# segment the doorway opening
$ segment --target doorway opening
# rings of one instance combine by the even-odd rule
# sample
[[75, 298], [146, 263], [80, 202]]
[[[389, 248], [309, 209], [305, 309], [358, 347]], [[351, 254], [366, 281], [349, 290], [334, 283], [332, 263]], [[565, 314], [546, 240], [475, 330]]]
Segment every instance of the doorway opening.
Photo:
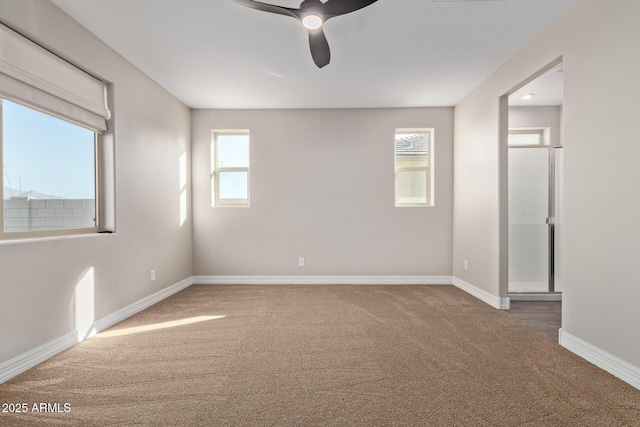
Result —
[[508, 269], [507, 280], [509, 300], [535, 300], [560, 301], [562, 291], [563, 167], [563, 66], [560, 58], [531, 80], [508, 95], [508, 127], [506, 155], [507, 164], [506, 179], [507, 205], [506, 210], [508, 241]]

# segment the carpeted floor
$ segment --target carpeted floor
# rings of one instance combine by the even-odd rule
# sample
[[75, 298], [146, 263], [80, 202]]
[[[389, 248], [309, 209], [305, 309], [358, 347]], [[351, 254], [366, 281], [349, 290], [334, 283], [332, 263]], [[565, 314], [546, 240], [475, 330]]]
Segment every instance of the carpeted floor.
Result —
[[[551, 339], [508, 314], [492, 308], [452, 286], [201, 286], [195, 285], [0, 386], [0, 403], [26, 403], [30, 411], [18, 414], [0, 413], [0, 425], [58, 425], [350, 426], [640, 426], [640, 392], [558, 346]], [[34, 403], [59, 403], [59, 412], [31, 412]]]

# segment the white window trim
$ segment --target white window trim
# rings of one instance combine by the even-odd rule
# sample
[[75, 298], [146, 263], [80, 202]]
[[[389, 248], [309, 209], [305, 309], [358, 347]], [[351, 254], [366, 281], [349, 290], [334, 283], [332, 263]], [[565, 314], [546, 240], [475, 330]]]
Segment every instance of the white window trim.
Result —
[[509, 143], [508, 145], [512, 147], [540, 146], [544, 145], [548, 145], [548, 128], [509, 128], [508, 135], [539, 135], [539, 144], [515, 144]]
[[[395, 129], [394, 138], [394, 156], [393, 156], [395, 176], [394, 183], [394, 201], [395, 207], [431, 207], [435, 206], [434, 164], [435, 163], [434, 146], [435, 130], [432, 128], [400, 128]], [[429, 145], [428, 149], [429, 157], [429, 165], [425, 167], [398, 167], [397, 156], [395, 148], [395, 136], [399, 134], [412, 134], [415, 133], [429, 133]], [[425, 171], [429, 180], [429, 184], [427, 187], [427, 201], [424, 203], [398, 203], [397, 198], [397, 182], [398, 172], [402, 171]]]
[[[211, 167], [211, 173], [210, 180], [212, 187], [212, 207], [250, 207], [250, 196], [251, 190], [250, 167], [217, 167], [218, 151], [218, 135], [245, 135], [249, 137], [249, 165], [250, 165], [251, 151], [250, 143], [251, 139], [249, 130], [245, 129], [236, 129], [232, 130], [212, 130], [213, 150], [213, 157]], [[246, 172], [247, 176], [247, 203], [222, 203], [220, 200], [220, 181], [219, 176], [221, 172]]]

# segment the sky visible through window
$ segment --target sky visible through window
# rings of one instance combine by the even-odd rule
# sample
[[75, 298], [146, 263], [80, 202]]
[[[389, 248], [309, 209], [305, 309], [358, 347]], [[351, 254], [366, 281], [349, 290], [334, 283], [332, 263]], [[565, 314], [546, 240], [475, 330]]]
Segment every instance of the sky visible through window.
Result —
[[46, 196], [68, 199], [95, 199], [95, 155], [94, 132], [84, 128], [3, 99], [3, 104], [2, 177], [4, 188], [4, 197], [34, 195], [39, 198]]
[[226, 135], [220, 134], [218, 137], [218, 167], [249, 167], [249, 135]]
[[[216, 164], [219, 171], [219, 199], [225, 203], [248, 203], [248, 179], [249, 157], [249, 134], [227, 134], [219, 133], [217, 136], [217, 159], [215, 159], [212, 152], [212, 164]], [[245, 170], [225, 171], [219, 168], [240, 168]]]

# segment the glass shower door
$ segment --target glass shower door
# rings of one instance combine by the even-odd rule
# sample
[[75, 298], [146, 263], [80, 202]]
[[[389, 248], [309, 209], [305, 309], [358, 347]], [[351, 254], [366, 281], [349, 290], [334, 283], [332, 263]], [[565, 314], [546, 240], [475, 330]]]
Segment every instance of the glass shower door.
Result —
[[550, 216], [550, 183], [551, 175], [550, 148], [509, 148], [508, 168], [509, 196], [509, 292], [519, 293], [540, 292], [548, 292], [554, 289], [549, 285], [553, 277], [550, 261], [553, 257], [553, 247], [548, 244], [553, 229], [548, 224]]

